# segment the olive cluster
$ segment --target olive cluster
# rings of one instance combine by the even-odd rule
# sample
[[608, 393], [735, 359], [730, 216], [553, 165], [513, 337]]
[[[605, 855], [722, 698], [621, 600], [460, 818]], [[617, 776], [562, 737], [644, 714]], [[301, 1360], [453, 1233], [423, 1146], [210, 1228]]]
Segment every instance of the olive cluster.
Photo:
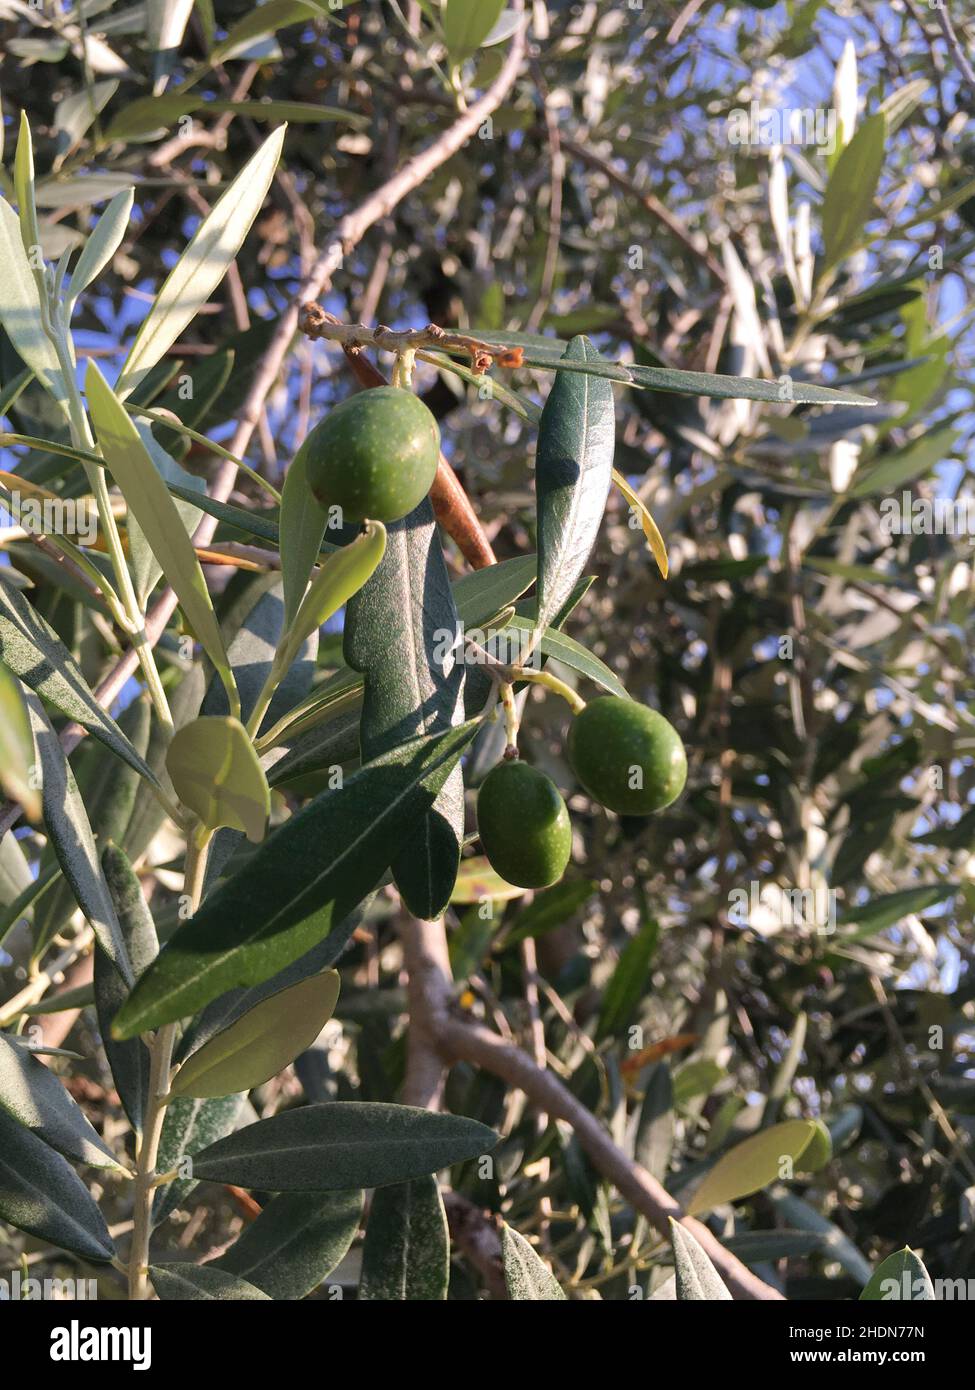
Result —
[[[568, 757], [577, 779], [594, 800], [621, 815], [644, 816], [670, 805], [684, 789], [688, 764], [681, 737], [669, 722], [655, 710], [631, 700], [610, 696], [589, 702], [573, 719], [568, 740]], [[557, 788], [546, 775], [518, 760], [504, 761], [494, 767], [482, 783], [477, 800], [478, 830], [489, 863], [506, 881], [523, 888], [542, 888], [560, 880], [571, 853], [571, 826], [567, 807]]]
[[[305, 467], [310, 488], [323, 508], [340, 508], [344, 520], [395, 522], [412, 511], [429, 492], [437, 472], [440, 447], [439, 427], [431, 411], [410, 391], [391, 385], [360, 392], [335, 407], [307, 436], [295, 461]], [[644, 816], [670, 805], [684, 788], [688, 764], [681, 739], [669, 722], [655, 710], [626, 698], [608, 697], [592, 701], [574, 717], [568, 740], [569, 761], [580, 783], [595, 800], [620, 815]], [[496, 872], [517, 887], [540, 889], [562, 877], [571, 852], [571, 824], [564, 800], [549, 777], [515, 758], [503, 761], [487, 775], [477, 795], [478, 827], [483, 849]]]

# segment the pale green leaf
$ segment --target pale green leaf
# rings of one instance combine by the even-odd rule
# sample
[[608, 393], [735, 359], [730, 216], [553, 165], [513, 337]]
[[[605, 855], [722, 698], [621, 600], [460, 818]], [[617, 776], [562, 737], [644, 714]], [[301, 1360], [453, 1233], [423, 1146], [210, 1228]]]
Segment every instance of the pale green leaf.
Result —
[[542, 1261], [528, 1241], [505, 1223], [502, 1232], [502, 1256], [505, 1281], [510, 1299], [514, 1301], [566, 1301], [566, 1295], [546, 1264]]
[[243, 831], [254, 844], [263, 840], [270, 811], [270, 795], [265, 775], [251, 741], [241, 723], [233, 716], [200, 716], [187, 724], [174, 735], [166, 756], [166, 766], [179, 799], [197, 815], [204, 826], [211, 830], [226, 826]]
[[339, 994], [340, 977], [336, 971], [328, 970], [283, 990], [261, 1002], [194, 1052], [179, 1070], [170, 1088], [172, 1094], [205, 1097], [224, 1095], [252, 1089], [278, 1074], [313, 1043], [332, 1014]]
[[761, 1190], [774, 1182], [791, 1176], [804, 1152], [817, 1134], [817, 1127], [812, 1121], [788, 1120], [764, 1129], [744, 1140], [722, 1156], [706, 1175], [685, 1206], [688, 1214], [698, 1214], [724, 1203], [732, 1202]]
[[138, 332], [124, 364], [119, 383], [119, 396], [124, 399], [142, 380], [204, 306], [236, 256], [263, 203], [279, 159], [287, 126], [283, 125], [273, 132], [245, 165], [208, 214], [165, 281], [147, 317]]

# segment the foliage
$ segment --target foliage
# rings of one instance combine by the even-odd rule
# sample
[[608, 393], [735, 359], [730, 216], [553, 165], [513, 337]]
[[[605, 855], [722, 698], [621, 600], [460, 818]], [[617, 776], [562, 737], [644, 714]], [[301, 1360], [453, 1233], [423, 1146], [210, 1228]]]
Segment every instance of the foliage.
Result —
[[[965, 64], [937, 49], [938, 18], [878, 5], [688, 6], [677, 21], [649, 6], [461, 1], [150, 5], [4, 7], [0, 229], [0, 501], [10, 514], [0, 545], [0, 986], [0, 1217], [4, 1263], [159, 1299], [528, 1299], [929, 1298], [973, 1271], [973, 792], [971, 279], [975, 201]], [[391, 372], [437, 419], [445, 455], [428, 500], [383, 524], [325, 510], [310, 492], [300, 444], [391, 342], [356, 323], [402, 325]], [[613, 815], [581, 788], [566, 756], [571, 718], [594, 696], [658, 710], [687, 748], [687, 788], [652, 816]], [[503, 880], [476, 845], [476, 790], [514, 748], [566, 796], [572, 854], [562, 881], [533, 894]], [[298, 298], [323, 300], [322, 332], [295, 334]], [[788, 138], [791, 107], [807, 120], [805, 143]], [[190, 1250], [179, 1225], [197, 1212]]]

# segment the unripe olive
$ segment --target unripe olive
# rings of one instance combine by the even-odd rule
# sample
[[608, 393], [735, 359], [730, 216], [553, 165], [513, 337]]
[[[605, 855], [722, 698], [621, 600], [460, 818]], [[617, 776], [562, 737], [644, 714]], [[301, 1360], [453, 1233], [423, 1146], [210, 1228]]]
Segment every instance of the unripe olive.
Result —
[[571, 853], [571, 827], [567, 808], [556, 787], [547, 776], [522, 761], [504, 761], [491, 770], [480, 787], [477, 800], [478, 827], [483, 849], [492, 867], [509, 883], [522, 888], [542, 888], [557, 882], [563, 874]]
[[440, 431], [434, 415], [412, 392], [391, 385], [363, 390], [334, 407], [306, 438], [298, 454], [304, 462], [310, 487], [322, 508], [340, 507], [344, 521], [355, 522], [371, 519], [391, 523], [410, 513], [429, 492], [437, 471], [440, 446]]
[[593, 700], [572, 721], [568, 743], [569, 760], [582, 786], [597, 801], [620, 815], [645, 816], [672, 803], [683, 790], [688, 770], [684, 746], [675, 728], [658, 712], [635, 701], [610, 696]]

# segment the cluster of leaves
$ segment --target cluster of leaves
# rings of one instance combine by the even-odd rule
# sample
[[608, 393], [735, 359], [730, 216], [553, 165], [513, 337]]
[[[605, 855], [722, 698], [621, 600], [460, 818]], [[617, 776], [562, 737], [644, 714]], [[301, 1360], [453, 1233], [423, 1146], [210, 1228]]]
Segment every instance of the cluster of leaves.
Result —
[[[461, 1063], [451, 1071], [442, 1116], [397, 1105], [407, 1065], [403, 1000], [389, 881], [419, 918], [446, 912], [460, 1008], [527, 1035], [537, 1020], [552, 1064], [624, 1149], [790, 1296], [844, 1297], [904, 1272], [930, 1297], [915, 1245], [936, 1277], [964, 1276], [971, 1264], [971, 880], [970, 537], [890, 533], [880, 503], [963, 488], [971, 422], [965, 364], [971, 242], [962, 85], [940, 81], [920, 29], [890, 73], [872, 34], [881, 6], [842, 20], [814, 3], [777, 30], [716, 11], [671, 44], [648, 13], [559, 3], [533, 7], [539, 57], [490, 124], [349, 256], [335, 285], [347, 318], [456, 324], [524, 350], [525, 376], [467, 384], [464, 364], [428, 353], [420, 385], [503, 562], [457, 579], [427, 504], [386, 534], [327, 536], [297, 470], [277, 470], [337, 388], [305, 348], [267, 410], [262, 455], [224, 504], [205, 485], [309, 252], [307, 216], [328, 224], [387, 174], [393, 118], [406, 154], [495, 75], [516, 21], [501, 4], [427, 3], [410, 37], [393, 6], [274, 1], [258, 7], [153, 5], [149, 39], [127, 11], [6, 18], [5, 107], [28, 107], [0, 205], [0, 399], [16, 461], [5, 491], [99, 508], [98, 544], [13, 536], [0, 577], [4, 785], [33, 823], [0, 839], [1, 957], [0, 1217], [34, 1241], [104, 1265], [116, 1257], [104, 1212], [127, 1209], [147, 1114], [159, 1110], [144, 1034], [182, 1022], [155, 1163], [154, 1251], [164, 1250], [171, 1214], [209, 1202], [214, 1246], [234, 1219], [217, 1183], [275, 1194], [217, 1261], [152, 1260], [159, 1297], [302, 1298], [330, 1276], [376, 1299], [478, 1296], [491, 1274], [451, 1246], [436, 1171], [453, 1166], [451, 1199], [504, 1219], [498, 1252], [509, 1297], [727, 1297], [705, 1253], [682, 1227], [662, 1245], [559, 1125], [541, 1131], [499, 1079]], [[659, 705], [693, 753], [688, 794], [653, 823], [619, 821], [575, 795], [576, 864], [563, 884], [527, 902], [465, 849], [465, 799], [501, 752], [483, 675], [435, 658], [440, 633], [543, 629], [541, 655], [564, 677]], [[728, 146], [727, 109], [763, 96], [750, 75], [815, 57], [825, 77], [816, 101], [844, 114], [835, 151]], [[180, 602], [114, 720], [94, 693], [167, 584]], [[566, 787], [564, 706], [529, 701], [522, 749]], [[69, 1010], [86, 1064], [42, 1063], [46, 1023]], [[44, 991], [58, 971], [91, 930], [96, 942], [92, 982]], [[249, 558], [224, 587], [189, 541], [202, 515], [218, 522], [208, 559]], [[836, 895], [828, 933], [787, 910], [791, 889]], [[213, 831], [201, 907], [187, 923], [181, 874]], [[223, 283], [248, 287], [232, 334], [205, 311]], [[101, 1086], [101, 1137], [54, 1071]], [[586, 445], [616, 411], [618, 498], [602, 522], [614, 451]], [[153, 301], [126, 356], [117, 345], [133, 315], [128, 287]], [[569, 497], [545, 473], [568, 454], [580, 467]], [[107, 349], [108, 367], [75, 373], [75, 358]], [[524, 470], [537, 435], [538, 509]], [[37, 62], [52, 76], [43, 99], [30, 84]], [[714, 233], [708, 255], [679, 218]], [[376, 1187], [361, 1247], [362, 1189]], [[343, 636], [324, 624], [348, 601]], [[68, 759], [73, 722], [90, 735]]]

